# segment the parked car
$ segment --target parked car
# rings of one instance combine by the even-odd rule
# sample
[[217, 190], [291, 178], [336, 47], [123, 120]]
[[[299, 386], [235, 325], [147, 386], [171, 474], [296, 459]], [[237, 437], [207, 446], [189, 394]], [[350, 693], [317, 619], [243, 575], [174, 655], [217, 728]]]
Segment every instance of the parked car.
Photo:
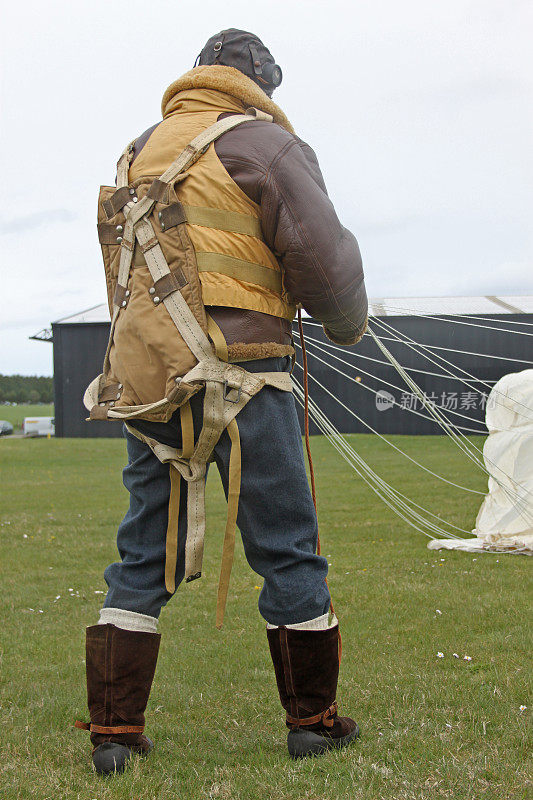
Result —
[[4, 420], [0, 420], [0, 436], [9, 435], [13, 433], [13, 425], [9, 422]]
[[22, 431], [25, 436], [32, 437], [54, 435], [55, 433], [55, 421], [53, 417], [29, 417], [24, 419]]

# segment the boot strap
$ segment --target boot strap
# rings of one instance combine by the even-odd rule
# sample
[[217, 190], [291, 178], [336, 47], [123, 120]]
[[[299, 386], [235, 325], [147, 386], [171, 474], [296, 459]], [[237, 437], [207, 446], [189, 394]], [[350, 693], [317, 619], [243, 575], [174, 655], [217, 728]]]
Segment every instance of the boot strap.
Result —
[[145, 725], [138, 726], [134, 725], [102, 726], [92, 723], [86, 723], [76, 720], [74, 724], [76, 728], [89, 731], [93, 733], [108, 735], [115, 734], [131, 734], [136, 733], [138, 734], [143, 733]]
[[338, 710], [336, 700], [333, 704], [324, 711], [316, 715], [305, 718], [299, 718], [293, 717], [287, 713], [286, 718], [287, 724], [298, 727], [307, 726], [319, 723], [322, 723], [325, 727], [330, 728], [334, 726], [334, 718], [336, 715]]

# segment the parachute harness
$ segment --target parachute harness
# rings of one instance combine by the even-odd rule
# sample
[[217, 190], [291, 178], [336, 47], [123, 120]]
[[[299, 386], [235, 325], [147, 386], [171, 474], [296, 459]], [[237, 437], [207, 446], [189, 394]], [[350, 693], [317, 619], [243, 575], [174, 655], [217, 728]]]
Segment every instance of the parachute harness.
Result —
[[[164, 399], [146, 405], [110, 407], [102, 402], [101, 390], [111, 369], [109, 357], [117, 320], [129, 293], [127, 288], [136, 240], [139, 245], [155, 285], [164, 279], [171, 284], [172, 274], [149, 216], [160, 193], [200, 158], [219, 136], [243, 123], [258, 120], [272, 121], [272, 117], [254, 108], [241, 115], [233, 115], [214, 124], [193, 139], [162, 175], [154, 180], [148, 194], [136, 203], [137, 198], [129, 200], [123, 206], [125, 220], [120, 249], [120, 258], [110, 335], [102, 374], [89, 385], [83, 401], [91, 413], [91, 419], [141, 419], [146, 413], [172, 406], [181, 408], [182, 448], [173, 448], [141, 433], [126, 423], [128, 431], [150, 447], [160, 462], [169, 464], [171, 485], [166, 548], [165, 582], [168, 593], [175, 592], [181, 478], [187, 481], [187, 535], [185, 551], [185, 580], [189, 582], [201, 576], [205, 530], [205, 479], [207, 464], [223, 431], [227, 429], [231, 442], [229, 473], [228, 510], [217, 599], [216, 624], [219, 629], [222, 625], [233, 558], [241, 478], [241, 456], [239, 432], [236, 417], [249, 400], [267, 384], [281, 391], [292, 391], [291, 376], [287, 373], [272, 372], [250, 373], [238, 365], [229, 363], [223, 336], [211, 319], [207, 328], [212, 344], [176, 285], [161, 300], [177, 329], [198, 363], [182, 377], [176, 379], [176, 389]], [[129, 192], [128, 173], [134, 150], [132, 141], [122, 153], [117, 166], [117, 188], [114, 197], [121, 193], [120, 204]], [[205, 386], [202, 427], [195, 444], [190, 398]]]

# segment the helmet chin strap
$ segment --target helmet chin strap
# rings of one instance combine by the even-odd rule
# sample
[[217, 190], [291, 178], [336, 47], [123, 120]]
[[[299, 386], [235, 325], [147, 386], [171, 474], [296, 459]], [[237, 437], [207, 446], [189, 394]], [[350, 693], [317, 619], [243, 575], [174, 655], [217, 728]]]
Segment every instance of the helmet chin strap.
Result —
[[271, 97], [274, 89], [275, 87], [270, 84], [263, 78], [259, 76], [257, 76], [256, 80], [262, 84], [264, 84], [264, 86], [263, 91], [268, 95], [266, 96]]

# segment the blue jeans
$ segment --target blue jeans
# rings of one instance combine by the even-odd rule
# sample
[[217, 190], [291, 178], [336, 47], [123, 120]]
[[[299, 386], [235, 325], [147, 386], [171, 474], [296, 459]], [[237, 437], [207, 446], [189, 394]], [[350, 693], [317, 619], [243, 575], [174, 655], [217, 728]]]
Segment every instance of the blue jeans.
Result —
[[[315, 553], [317, 541], [317, 521], [306, 475], [300, 429], [293, 394], [266, 386], [237, 415], [242, 451], [242, 479], [237, 523], [242, 537], [246, 558], [252, 569], [265, 579], [259, 597], [259, 611], [266, 621], [275, 625], [303, 622], [326, 613], [331, 602], [326, 582], [327, 560]], [[104, 606], [123, 609], [158, 617], [162, 608], [171, 597], [165, 587], [164, 574], [170, 488], [169, 465], [160, 463], [148, 446], [126, 431], [129, 462], [123, 473], [124, 484], [130, 493], [130, 506], [118, 530], [117, 542], [121, 561], [110, 565], [105, 571], [105, 579], [109, 587]], [[181, 427], [179, 412], [167, 423], [135, 422], [136, 429], [172, 446], [181, 447]], [[186, 482], [182, 481], [178, 529], [177, 587], [184, 577], [186, 526]], [[225, 431], [215, 447], [214, 458], [227, 496], [230, 441]], [[243, 367], [252, 372], [289, 370], [289, 358], [272, 358], [242, 363]], [[201, 427], [203, 391], [191, 399], [196, 437]]]

